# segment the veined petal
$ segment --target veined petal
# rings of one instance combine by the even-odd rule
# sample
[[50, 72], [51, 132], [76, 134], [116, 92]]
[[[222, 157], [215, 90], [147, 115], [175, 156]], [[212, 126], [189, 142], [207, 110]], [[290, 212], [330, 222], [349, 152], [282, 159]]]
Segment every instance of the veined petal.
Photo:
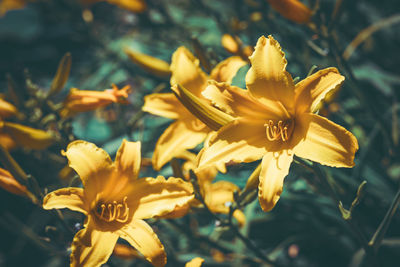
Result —
[[293, 159], [293, 154], [286, 150], [284, 150], [280, 152], [269, 152], [263, 157], [261, 170], [259, 178], [260, 179], [258, 196], [261, 207], [265, 212], [270, 211], [276, 204], [279, 199], [283, 189], [283, 182], [289, 171], [290, 166]]
[[220, 181], [211, 184], [208, 189], [205, 193], [205, 201], [211, 211], [218, 213], [229, 213], [229, 203], [232, 203], [234, 201], [233, 194], [235, 191], [239, 191], [239, 187], [232, 183], [227, 181]]
[[318, 115], [309, 113], [304, 113], [296, 119], [296, 127], [294, 133], [294, 139], [301, 139], [294, 149], [296, 156], [302, 157], [319, 163], [325, 165], [335, 167], [353, 167], [355, 154], [358, 149], [358, 143], [356, 137], [342, 126], [338, 125], [327, 119]]
[[133, 180], [138, 177], [141, 163], [141, 142], [131, 142], [124, 140], [123, 141], [116, 155], [115, 164], [116, 167], [120, 176], [124, 176], [130, 178], [128, 179]]
[[191, 260], [191, 261], [186, 263], [185, 266], [186, 267], [201, 267], [203, 262], [204, 262], [204, 259], [200, 258], [201, 257], [197, 257]]
[[130, 224], [123, 227], [119, 232], [121, 237], [127, 241], [141, 253], [142, 253], [145, 258], [155, 266], [163, 266], [166, 264], [167, 260], [163, 245], [162, 244], [153, 230], [145, 221], [141, 220], [133, 219]]
[[[88, 186], [88, 181], [90, 181], [90, 185], [94, 186], [97, 188], [101, 188], [105, 180], [109, 178], [114, 168], [112, 161], [108, 154], [102, 149], [97, 147], [95, 144], [80, 140], [69, 143], [66, 151], [61, 153], [68, 158], [69, 162], [69, 166], [77, 172], [81, 179], [86, 191], [91, 190]], [[99, 190], [93, 190], [97, 192]]]
[[209, 165], [224, 163], [231, 161], [238, 162], [251, 162], [260, 159], [267, 151], [268, 142], [263, 124], [255, 124], [243, 119], [238, 119], [220, 129], [210, 142], [210, 147], [204, 147], [198, 155], [198, 168], [200, 169]]
[[119, 236], [113, 232], [104, 232], [96, 230], [90, 222], [89, 222], [86, 227], [78, 232], [75, 236], [71, 245], [70, 266], [73, 267], [80, 267], [84, 266], [91, 267], [96, 267], [106, 263], [108, 259], [112, 253]]
[[82, 188], [69, 187], [65, 188], [59, 189], [48, 194], [44, 197], [43, 202], [43, 208], [47, 210], [52, 209], [60, 209], [67, 208], [71, 210], [80, 212], [86, 215], [88, 208], [85, 203], [84, 192]]
[[171, 68], [172, 75], [170, 83], [173, 85], [179, 84], [190, 91], [192, 93], [197, 96], [199, 96], [201, 92], [205, 87], [207, 83], [208, 77], [201, 69], [199, 65], [200, 63], [198, 59], [186, 48], [182, 46], [177, 49], [173, 54], [170, 68]]
[[215, 67], [211, 72], [210, 77], [211, 79], [216, 81], [219, 82], [225, 82], [230, 84], [239, 69], [247, 64], [247, 61], [238, 56], [232, 56], [222, 61], [218, 64]]
[[153, 166], [155, 170], [159, 170], [159, 169], [173, 158], [183, 153], [185, 150], [194, 148], [203, 141], [206, 137], [210, 129], [192, 115], [188, 114], [190, 119], [184, 120], [178, 120], [171, 124], [164, 132], [157, 141], [155, 149], [153, 156]]
[[297, 113], [306, 112], [316, 112], [318, 107], [320, 103], [325, 97], [329, 93], [339, 87], [346, 77], [340, 75], [337, 69], [332, 67], [321, 70], [308, 77], [300, 82], [296, 84], [295, 94], [296, 110]]
[[272, 36], [268, 36], [268, 39], [263, 36], [258, 39], [258, 41], [255, 50], [250, 59], [252, 66], [249, 70], [246, 76], [246, 85], [252, 95], [267, 105], [269, 105], [271, 101], [278, 101], [282, 103], [284, 107], [281, 108], [288, 110], [289, 112], [293, 110], [294, 104], [294, 85], [291, 75], [286, 70], [287, 62], [279, 44]]
[[188, 112], [184, 106], [180, 102], [173, 93], [160, 93], [156, 94], [152, 94], [145, 96], [144, 101], [145, 102], [142, 108], [143, 111], [148, 112], [155, 115], [172, 119], [177, 119], [182, 117], [182, 114], [187, 114]]
[[277, 11], [284, 17], [295, 22], [300, 24], [307, 23], [310, 21], [312, 15], [312, 11], [306, 6], [298, 0], [267, 0], [272, 7]]
[[129, 197], [128, 195], [128, 201], [133, 210], [133, 217], [137, 219], [145, 219], [155, 217], [161, 217], [168, 214], [176, 209], [177, 206], [184, 206], [194, 198], [193, 191], [191, 184], [180, 179], [171, 177], [167, 180], [163, 176], [158, 176], [156, 179], [152, 178], [145, 178], [137, 179], [134, 183]]
[[229, 85], [226, 83], [220, 83], [209, 81], [209, 84], [202, 93], [204, 97], [210, 100], [212, 104], [227, 113], [235, 117], [245, 117], [250, 120], [268, 121], [270, 119], [274, 120], [276, 119], [280, 120], [281, 116], [282, 106], [276, 102], [271, 101], [271, 105], [267, 106], [261, 103], [250, 94], [248, 90], [242, 89], [238, 87]]

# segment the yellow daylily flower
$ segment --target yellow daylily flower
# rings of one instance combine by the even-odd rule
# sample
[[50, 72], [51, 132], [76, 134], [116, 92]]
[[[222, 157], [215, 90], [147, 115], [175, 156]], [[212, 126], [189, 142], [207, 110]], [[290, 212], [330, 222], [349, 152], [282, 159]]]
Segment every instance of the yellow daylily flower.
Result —
[[120, 89], [113, 83], [112, 89], [107, 89], [103, 91], [99, 91], [81, 90], [74, 88], [71, 89], [70, 92], [64, 102], [64, 106], [60, 113], [61, 117], [68, 117], [74, 115], [79, 112], [84, 112], [94, 110], [98, 108], [104, 107], [112, 103], [126, 103], [128, 95], [130, 92], [130, 86], [128, 85]]
[[17, 113], [17, 109], [15, 106], [8, 102], [0, 98], [0, 120], [14, 115]]
[[301, 2], [298, 0], [267, 0], [267, 1], [271, 6], [273, 8], [278, 12], [284, 17], [297, 23], [302, 24], [310, 22], [312, 14], [312, 11], [306, 6]]
[[195, 257], [197, 258], [194, 258], [190, 261], [185, 264], [185, 267], [201, 267], [204, 261], [205, 260], [199, 257]]
[[[166, 129], [157, 142], [153, 156], [153, 167], [158, 170], [173, 158], [188, 149], [192, 149], [205, 140], [207, 135], [211, 130], [182, 105], [173, 93], [159, 93], [145, 96], [145, 103], [142, 109], [147, 112], [160, 116], [176, 120]], [[179, 84], [187, 89], [196, 96], [201, 97], [201, 92], [206, 88], [208, 79], [230, 83], [238, 70], [247, 63], [238, 56], [230, 57], [220, 63], [214, 68], [209, 76], [201, 70], [198, 59], [185, 47], [180, 47], [173, 54], [170, 68], [172, 73], [170, 84], [173, 85]]]
[[321, 100], [344, 81], [344, 77], [334, 68], [323, 69], [308, 77], [295, 85], [290, 74], [286, 70], [287, 62], [278, 42], [271, 35], [266, 39], [263, 35], [258, 41], [253, 54], [250, 59], [252, 65], [246, 76], [247, 90], [221, 83], [213, 83], [202, 94], [211, 100], [214, 105], [229, 114], [234, 114], [235, 120], [224, 126], [210, 139], [198, 156], [199, 168], [230, 161], [239, 162], [251, 162], [262, 158], [262, 166], [259, 181], [259, 198], [262, 209], [267, 212], [274, 207], [279, 198], [282, 191], [284, 178], [287, 174], [294, 155], [326, 165], [336, 167], [353, 167], [355, 153], [358, 149], [357, 139], [349, 131], [327, 119], [314, 113]]
[[143, 219], [155, 217], [161, 217], [167, 215], [178, 207], [183, 206], [193, 199], [193, 192], [190, 184], [178, 178], [171, 178], [167, 180], [163, 177], [138, 179], [141, 159], [140, 152], [140, 142], [128, 142], [124, 140], [117, 153], [114, 164], [106, 152], [91, 143], [83, 141], [75, 141], [69, 144], [67, 149], [63, 154], [69, 159], [69, 166], [75, 170], [81, 178], [84, 188], [76, 188], [72, 187], [60, 189], [46, 195], [43, 201], [43, 209], [66, 208], [83, 213], [87, 216], [83, 229], [76, 234], [71, 245], [71, 266], [99, 266], [108, 260], [119, 237], [123, 238], [139, 251], [143, 256], [155, 266], [164, 266], [166, 262], [166, 255], [162, 244], [152, 229]]
[[[228, 214], [230, 210], [228, 206], [234, 202], [234, 191], [240, 192], [239, 186], [227, 181], [218, 181], [214, 183], [213, 182], [218, 172], [217, 166], [211, 165], [195, 172], [199, 186], [200, 192], [207, 206], [213, 213]], [[183, 164], [183, 169], [185, 172], [186, 179], [189, 179], [189, 170], [194, 170], [196, 167], [196, 155], [188, 152], [184, 154], [184, 158], [188, 160]], [[238, 222], [241, 227], [246, 223], [246, 218], [242, 210], [236, 209], [233, 214], [233, 216]], [[191, 204], [193, 206], [198, 206], [202, 204], [198, 200], [194, 199]]]

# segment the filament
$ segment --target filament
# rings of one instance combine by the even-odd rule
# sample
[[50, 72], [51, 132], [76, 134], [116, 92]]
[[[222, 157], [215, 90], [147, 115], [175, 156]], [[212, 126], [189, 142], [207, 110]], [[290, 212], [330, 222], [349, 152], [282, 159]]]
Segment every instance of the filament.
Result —
[[280, 139], [285, 142], [286, 141], [289, 139], [288, 130], [288, 123], [285, 123], [281, 120], [280, 119], [276, 125], [272, 120], [269, 120], [268, 123], [264, 124], [264, 125], [266, 128], [266, 135], [269, 141], [275, 141]]
[[129, 214], [129, 208], [126, 201], [127, 201], [127, 197], [125, 196], [122, 202], [122, 204], [117, 202], [118, 201], [113, 201], [112, 203], [104, 204], [104, 203], [100, 205], [101, 212], [98, 214], [100, 219], [104, 221], [109, 222], [115, 221], [123, 223], [127, 222]]

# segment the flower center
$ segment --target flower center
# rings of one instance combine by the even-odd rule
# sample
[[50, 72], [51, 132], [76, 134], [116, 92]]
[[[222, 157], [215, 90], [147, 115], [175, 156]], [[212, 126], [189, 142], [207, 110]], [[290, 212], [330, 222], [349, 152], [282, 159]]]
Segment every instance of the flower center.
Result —
[[285, 142], [289, 139], [291, 132], [291, 122], [290, 120], [286, 121], [279, 120], [276, 124], [271, 120], [269, 120], [268, 123], [264, 124], [266, 128], [266, 135], [269, 141], [275, 141], [280, 139]]
[[122, 204], [117, 202], [118, 201], [114, 201], [111, 203], [102, 203], [97, 205], [96, 212], [97, 216], [102, 220], [106, 222], [111, 222], [116, 221], [122, 223], [123, 223], [127, 222], [129, 214], [129, 210], [126, 200], [127, 202], [127, 198], [126, 195], [123, 199]]

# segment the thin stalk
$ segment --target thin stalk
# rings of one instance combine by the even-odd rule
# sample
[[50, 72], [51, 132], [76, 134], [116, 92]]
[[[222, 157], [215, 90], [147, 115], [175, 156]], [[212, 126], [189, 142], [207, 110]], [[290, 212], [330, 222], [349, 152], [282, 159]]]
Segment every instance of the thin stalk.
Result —
[[374, 249], [374, 251], [377, 251], [381, 244], [385, 234], [394, 215], [400, 203], [400, 188], [399, 188], [385, 216], [378, 228], [369, 242], [368, 245]]

